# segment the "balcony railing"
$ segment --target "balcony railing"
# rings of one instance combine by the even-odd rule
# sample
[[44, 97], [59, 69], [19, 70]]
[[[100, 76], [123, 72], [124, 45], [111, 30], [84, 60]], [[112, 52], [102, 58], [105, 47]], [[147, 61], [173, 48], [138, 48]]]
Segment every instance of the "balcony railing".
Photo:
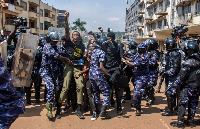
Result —
[[184, 16], [179, 16], [179, 17], [175, 19], [175, 24], [177, 25], [182, 24], [189, 25], [187, 24], [192, 24], [193, 22], [193, 15], [192, 17], [191, 13], [187, 13], [189, 14], [185, 14]]
[[194, 0], [177, 0], [177, 2], [176, 7], [180, 7], [186, 5], [192, 1]]
[[138, 14], [145, 14], [145, 13], [144, 9], [138, 9]]
[[157, 12], [156, 11], [155, 15], [167, 15], [169, 13], [167, 12], [166, 11], [164, 8], [159, 8]]

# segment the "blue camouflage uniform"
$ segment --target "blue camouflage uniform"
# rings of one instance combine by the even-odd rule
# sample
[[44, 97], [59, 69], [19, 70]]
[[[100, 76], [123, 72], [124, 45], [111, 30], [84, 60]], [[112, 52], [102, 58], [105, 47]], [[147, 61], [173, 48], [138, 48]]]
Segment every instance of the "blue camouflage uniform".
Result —
[[94, 49], [91, 56], [91, 60], [89, 72], [89, 78], [93, 89], [94, 95], [94, 99], [96, 104], [98, 104], [100, 100], [100, 93], [102, 93], [104, 97], [103, 98], [103, 105], [106, 106], [109, 104], [109, 100], [111, 92], [111, 89], [104, 74], [104, 73], [101, 72], [100, 67], [100, 62], [104, 62], [105, 60], [105, 52], [103, 50], [99, 49]]
[[[137, 52], [135, 56], [131, 59], [131, 62], [134, 62], [136, 66], [134, 69], [134, 76], [135, 76], [133, 81], [134, 87], [134, 91], [133, 96], [134, 106], [139, 106], [141, 104], [141, 100], [143, 92], [144, 92], [145, 88], [148, 84], [148, 80], [149, 66], [149, 60], [148, 53], [146, 52], [142, 54], [140, 54]], [[148, 47], [143, 43], [140, 43], [138, 46], [138, 48], [144, 48]]]
[[6, 68], [3, 64], [2, 58], [0, 56], [0, 129], [5, 129], [9, 128], [14, 121], [18, 118], [19, 114], [23, 114], [25, 111], [25, 101], [24, 97], [20, 95], [20, 94], [11, 83], [11, 77], [7, 69]]
[[42, 54], [42, 59], [40, 71], [40, 74], [46, 86], [47, 90], [47, 98], [46, 96], [47, 103], [53, 103], [54, 101], [54, 91], [57, 86], [57, 78], [59, 74], [59, 69], [58, 65], [59, 61], [57, 59], [59, 55], [57, 51], [57, 46], [53, 46], [49, 43], [46, 43], [44, 46]]
[[[155, 87], [157, 85], [158, 75], [158, 63], [157, 63], [159, 59], [158, 54], [156, 51], [155, 53], [152, 53], [154, 54], [150, 57], [149, 62], [149, 68], [150, 66], [149, 71], [149, 79], [148, 86]], [[155, 50], [151, 50], [147, 53], [150, 53]]]

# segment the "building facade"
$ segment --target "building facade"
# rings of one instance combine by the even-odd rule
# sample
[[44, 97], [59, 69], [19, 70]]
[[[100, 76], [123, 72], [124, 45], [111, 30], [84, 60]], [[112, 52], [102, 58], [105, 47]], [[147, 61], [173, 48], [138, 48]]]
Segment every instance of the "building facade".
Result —
[[160, 48], [158, 49], [163, 50], [164, 50], [164, 43], [165, 39], [171, 37], [172, 29], [172, 28], [181, 24], [184, 24], [189, 30], [186, 34], [187, 36], [198, 35], [200, 34], [200, 0], [134, 0], [126, 2], [128, 5], [126, 9], [126, 20], [125, 33], [126, 31], [124, 38], [136, 41], [138, 43], [139, 43], [149, 38], [155, 39], [159, 42]]
[[[0, 29], [3, 30], [4, 30], [4, 35], [6, 35], [10, 33], [14, 28], [13, 21], [14, 17], [20, 17], [27, 18], [27, 26], [30, 27], [30, 32], [34, 34], [39, 34], [39, 25], [40, 27], [40, 34], [43, 35], [47, 34], [49, 26], [50, 27], [57, 27], [57, 18], [58, 10], [52, 6], [50, 6], [47, 4], [40, 1], [40, 11], [39, 8], [39, 0], [15, 0], [14, 3], [5, 3], [5, 0], [2, 0], [1, 3], [4, 7], [3, 8], [3, 16], [0, 23]], [[39, 20], [39, 14], [40, 16], [40, 23]], [[3, 20], [3, 25], [2, 23]]]

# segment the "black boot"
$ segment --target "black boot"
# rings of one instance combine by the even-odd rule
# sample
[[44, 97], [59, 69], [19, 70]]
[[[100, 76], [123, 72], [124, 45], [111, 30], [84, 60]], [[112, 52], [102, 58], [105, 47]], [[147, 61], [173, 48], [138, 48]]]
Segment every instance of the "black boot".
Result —
[[80, 119], [85, 119], [85, 118], [82, 113], [81, 110], [81, 104], [78, 104], [77, 108], [75, 112]]
[[161, 112], [166, 112], [167, 109], [168, 111], [168, 106], [166, 106], [165, 109], [160, 109]]
[[106, 119], [111, 119], [111, 117], [106, 111], [107, 106], [103, 105], [102, 105], [100, 114], [99, 115], [100, 117], [104, 117]]
[[185, 109], [183, 105], [180, 105], [178, 108], [178, 121], [171, 122], [170, 125], [174, 127], [180, 127], [178, 128], [183, 127], [184, 127], [184, 121]]
[[99, 109], [98, 104], [95, 104], [96, 112], [98, 114], [100, 114], [100, 110]]
[[154, 89], [155, 88], [151, 87], [149, 88], [149, 92], [148, 96], [149, 94], [148, 98], [149, 98], [147, 103], [145, 104], [148, 106], [149, 106], [153, 105], [155, 100], [154, 93]]
[[59, 119], [61, 118], [61, 113], [60, 115], [61, 109], [61, 103], [57, 103], [57, 110], [55, 116], [58, 120]]
[[173, 116], [173, 106], [171, 101], [171, 97], [168, 97], [167, 99], [168, 105], [168, 109], [164, 111], [166, 112], [161, 114], [163, 115], [161, 116]]
[[137, 106], [136, 107], [136, 116], [141, 116], [141, 105]]

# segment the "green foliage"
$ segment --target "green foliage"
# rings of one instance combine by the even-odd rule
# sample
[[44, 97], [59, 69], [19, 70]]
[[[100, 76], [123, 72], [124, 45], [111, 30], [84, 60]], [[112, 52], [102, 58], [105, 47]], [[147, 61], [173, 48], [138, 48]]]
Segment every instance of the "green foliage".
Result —
[[87, 24], [85, 21], [81, 21], [79, 17], [74, 23], [73, 21], [74, 27], [73, 25], [72, 30], [86, 31], [85, 27], [83, 26]]

